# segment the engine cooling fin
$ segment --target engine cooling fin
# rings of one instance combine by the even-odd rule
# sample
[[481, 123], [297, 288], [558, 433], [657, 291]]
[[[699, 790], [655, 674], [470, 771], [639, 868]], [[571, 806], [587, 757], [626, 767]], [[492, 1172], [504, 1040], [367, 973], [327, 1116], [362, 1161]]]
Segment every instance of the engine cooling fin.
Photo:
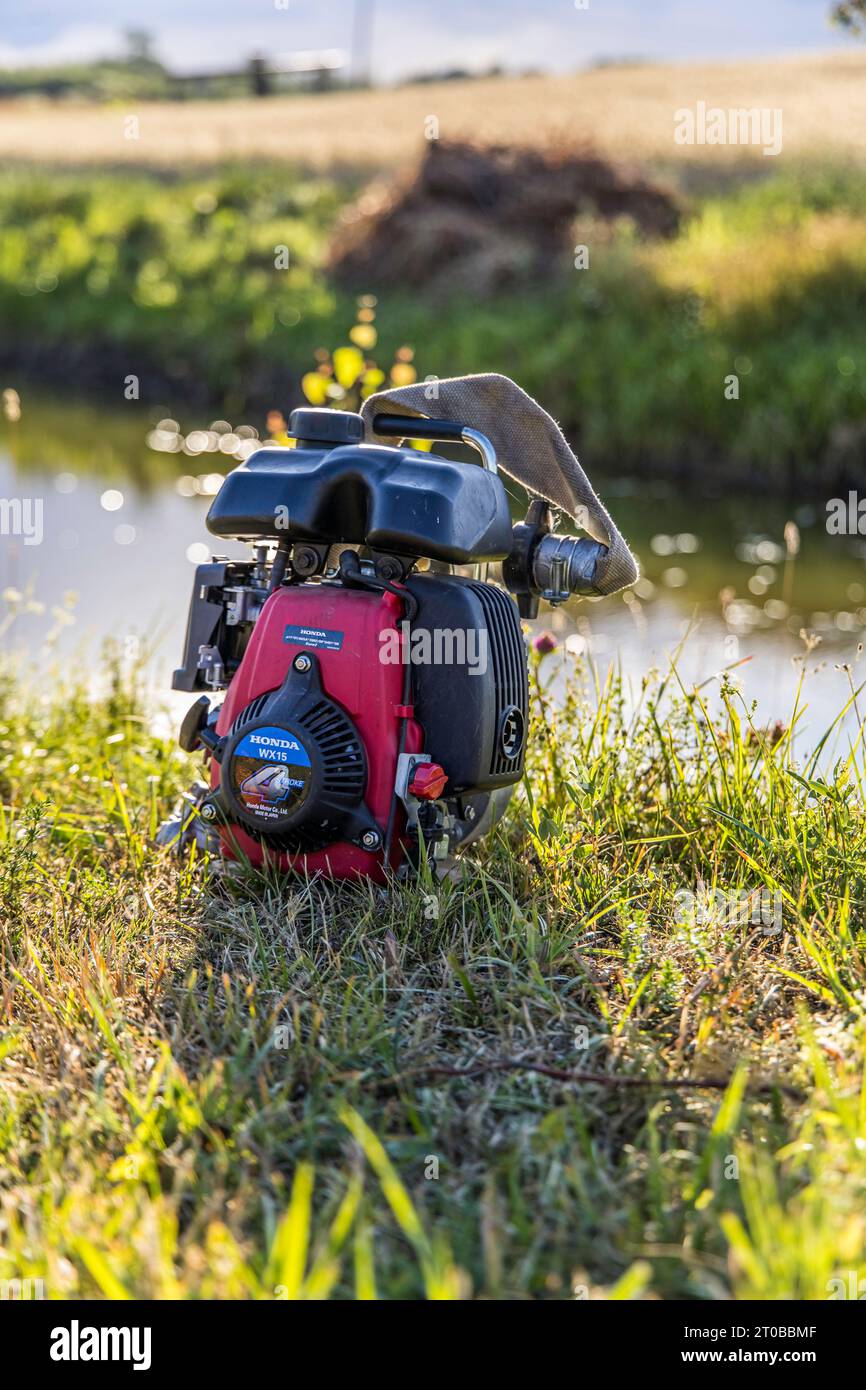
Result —
[[264, 844], [281, 853], [303, 853], [322, 848], [369, 822], [362, 809], [368, 770], [364, 745], [350, 717], [322, 690], [316, 661], [310, 655], [300, 665], [295, 661], [282, 687], [254, 698], [231, 724], [223, 753], [220, 784], [223, 800], [233, 820]]

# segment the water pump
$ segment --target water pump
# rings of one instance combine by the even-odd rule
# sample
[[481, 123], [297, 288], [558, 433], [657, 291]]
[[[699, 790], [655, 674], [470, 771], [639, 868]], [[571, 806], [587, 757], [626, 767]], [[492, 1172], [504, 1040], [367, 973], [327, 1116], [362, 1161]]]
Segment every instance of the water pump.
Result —
[[[407, 873], [424, 858], [446, 872], [460, 850], [491, 831], [523, 773], [528, 723], [527, 653], [521, 619], [535, 617], [541, 598], [558, 605], [574, 593], [597, 593], [596, 576], [608, 549], [594, 538], [553, 535], [548, 502], [535, 496], [524, 521], [514, 526], [491, 440], [459, 421], [377, 413], [369, 443], [361, 414], [304, 407], [290, 417], [295, 447], [263, 446], [227, 476], [210, 508], [206, 525], [215, 536], [253, 543], [248, 563], [218, 558], [197, 567], [182, 664], [174, 674], [173, 689], [199, 693], [182, 724], [180, 745], [204, 753], [209, 777], [189, 798], [188, 810], [162, 827], [163, 844], [207, 831], [226, 856], [289, 871], [385, 881], [389, 872]], [[411, 438], [469, 444], [480, 454], [480, 465], [381, 441]], [[500, 565], [501, 583], [490, 582], [492, 565]]]

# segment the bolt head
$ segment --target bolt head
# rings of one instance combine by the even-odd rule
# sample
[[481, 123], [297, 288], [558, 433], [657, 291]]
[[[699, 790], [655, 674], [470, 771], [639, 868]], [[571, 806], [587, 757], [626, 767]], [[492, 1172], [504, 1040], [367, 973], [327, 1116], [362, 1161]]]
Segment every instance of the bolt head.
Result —
[[217, 815], [217, 808], [210, 802], [203, 802], [200, 808], [200, 814], [203, 819], [207, 821], [212, 821], [216, 819]]
[[307, 547], [296, 547], [293, 557], [293, 567], [297, 574], [304, 576], [314, 574], [320, 561], [315, 551]]
[[392, 581], [399, 578], [401, 574], [401, 568], [399, 563], [389, 558], [385, 557], [378, 560], [375, 566], [376, 573], [379, 578], [386, 581]]
[[305, 672], [310, 670], [312, 663], [310, 657], [302, 653], [296, 657], [293, 664], [295, 669], [301, 672]]
[[377, 831], [369, 830], [362, 835], [362, 844], [365, 849], [372, 850], [378, 848], [380, 841], [380, 837]]

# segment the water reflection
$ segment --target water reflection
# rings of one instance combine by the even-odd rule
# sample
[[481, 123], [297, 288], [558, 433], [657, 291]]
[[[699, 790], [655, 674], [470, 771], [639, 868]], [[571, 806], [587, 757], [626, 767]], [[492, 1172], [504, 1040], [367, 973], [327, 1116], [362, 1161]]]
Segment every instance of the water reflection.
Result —
[[[204, 528], [204, 516], [225, 472], [271, 436], [284, 438], [280, 413], [259, 421], [183, 420], [168, 407], [150, 409], [129, 401], [118, 409], [33, 396], [21, 389], [20, 398], [5, 396], [0, 427], [0, 498], [40, 498], [44, 513], [44, 541], [30, 546], [22, 535], [0, 534], [0, 639], [5, 647], [43, 659], [49, 650], [77, 664], [91, 662], [101, 641], [110, 636], [130, 650], [147, 638], [153, 647], [152, 680], [165, 687], [179, 653], [194, 564], [209, 556], [215, 543]], [[785, 716], [791, 706], [809, 632], [821, 640], [809, 655], [811, 720], [832, 717], [846, 698], [844, 665], [857, 672], [861, 637], [866, 625], [866, 545], [862, 539], [827, 535], [824, 503], [728, 493], [712, 478], [699, 490], [625, 477], [596, 481], [640, 557], [643, 577], [632, 593], [544, 614], [540, 625], [552, 630], [572, 654], [590, 654], [602, 667], [615, 659], [636, 682], [653, 662], [666, 669], [669, 653], [688, 629], [690, 636], [681, 657], [682, 676], [688, 683], [711, 679], [726, 668], [768, 717]], [[219, 542], [219, 552], [243, 557], [247, 548]], [[515, 512], [524, 504], [515, 488]]]

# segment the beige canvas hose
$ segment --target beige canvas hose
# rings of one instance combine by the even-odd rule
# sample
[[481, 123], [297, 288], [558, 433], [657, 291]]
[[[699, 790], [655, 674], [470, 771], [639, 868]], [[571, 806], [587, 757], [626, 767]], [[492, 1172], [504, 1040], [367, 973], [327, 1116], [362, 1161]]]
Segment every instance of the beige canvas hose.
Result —
[[599, 561], [595, 582], [599, 593], [612, 594], [634, 583], [639, 576], [637, 561], [554, 419], [516, 383], [501, 374], [485, 373], [399, 386], [373, 395], [361, 407], [369, 439], [376, 440], [371, 424], [375, 415], [382, 412], [456, 420], [486, 435], [494, 445], [500, 468], [530, 491], [565, 511], [591, 537], [608, 548], [608, 555]]

